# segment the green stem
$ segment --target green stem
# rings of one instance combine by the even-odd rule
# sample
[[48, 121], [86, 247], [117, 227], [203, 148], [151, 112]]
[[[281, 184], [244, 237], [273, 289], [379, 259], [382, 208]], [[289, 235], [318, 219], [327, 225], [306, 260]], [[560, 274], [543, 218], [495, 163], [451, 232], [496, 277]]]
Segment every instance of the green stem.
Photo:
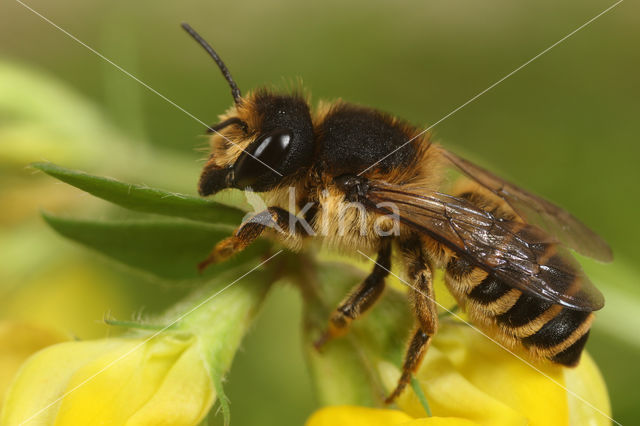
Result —
[[109, 326], [122, 327], [128, 329], [153, 330], [151, 331], [166, 330], [174, 330], [176, 326], [171, 326], [167, 328], [164, 325], [143, 323], [135, 321], [128, 321], [105, 318], [104, 323]]
[[412, 375], [411, 384], [412, 386], [414, 391], [422, 405], [426, 413], [427, 417], [431, 417], [432, 415], [428, 402], [424, 393], [421, 388], [417, 379], [413, 376]]

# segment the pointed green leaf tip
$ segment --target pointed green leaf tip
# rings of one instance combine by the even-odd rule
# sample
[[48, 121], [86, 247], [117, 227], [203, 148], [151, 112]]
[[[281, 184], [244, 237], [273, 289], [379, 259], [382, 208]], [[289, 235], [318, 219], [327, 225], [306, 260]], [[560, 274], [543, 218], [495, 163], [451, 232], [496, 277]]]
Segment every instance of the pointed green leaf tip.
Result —
[[[54, 230], [63, 236], [101, 253], [112, 259], [135, 269], [146, 272], [165, 279], [194, 279], [199, 277], [197, 264], [205, 258], [216, 243], [229, 235], [229, 230], [219, 226], [195, 222], [171, 219], [157, 219], [130, 221], [105, 221], [83, 220], [62, 218], [43, 213], [44, 219]], [[223, 264], [211, 265], [204, 274], [208, 276], [213, 276], [234, 266], [247, 262], [255, 262], [256, 258], [268, 251], [268, 242], [259, 241], [246, 250]]]
[[177, 217], [215, 224], [227, 224], [235, 226], [239, 224], [244, 214], [242, 210], [212, 201], [196, 197], [170, 192], [141, 185], [125, 183], [109, 178], [95, 176], [81, 171], [67, 169], [54, 164], [45, 162], [31, 164], [31, 166], [57, 179], [91, 194], [97, 197], [131, 210], [148, 213]]

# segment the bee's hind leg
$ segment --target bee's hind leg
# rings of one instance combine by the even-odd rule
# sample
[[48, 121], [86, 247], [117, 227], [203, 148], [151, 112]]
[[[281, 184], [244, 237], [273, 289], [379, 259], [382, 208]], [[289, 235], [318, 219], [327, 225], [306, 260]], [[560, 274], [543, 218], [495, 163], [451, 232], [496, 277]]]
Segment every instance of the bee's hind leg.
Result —
[[391, 241], [388, 239], [384, 239], [378, 253], [378, 257], [373, 270], [365, 279], [362, 283], [355, 287], [330, 316], [328, 328], [323, 334], [314, 344], [319, 351], [325, 343], [334, 338], [344, 335], [347, 331], [350, 323], [373, 306], [383, 292], [385, 285], [385, 279], [389, 273], [391, 261]]
[[233, 255], [243, 250], [262, 234], [266, 228], [272, 228], [281, 233], [297, 235], [303, 235], [304, 231], [301, 228], [299, 220], [293, 214], [279, 207], [270, 207], [265, 210], [257, 214], [243, 224], [235, 231], [233, 235], [218, 242], [206, 259], [198, 264], [198, 268], [201, 273], [208, 266], [212, 264], [224, 261]]
[[416, 328], [410, 341], [403, 365], [401, 376], [396, 387], [384, 402], [388, 403], [393, 402], [411, 381], [413, 375], [418, 369], [427, 351], [428, 346], [437, 329], [438, 319], [433, 287], [432, 270], [428, 260], [423, 252], [421, 243], [416, 239], [401, 245], [402, 252], [408, 266], [409, 290], [409, 297], [417, 322]]

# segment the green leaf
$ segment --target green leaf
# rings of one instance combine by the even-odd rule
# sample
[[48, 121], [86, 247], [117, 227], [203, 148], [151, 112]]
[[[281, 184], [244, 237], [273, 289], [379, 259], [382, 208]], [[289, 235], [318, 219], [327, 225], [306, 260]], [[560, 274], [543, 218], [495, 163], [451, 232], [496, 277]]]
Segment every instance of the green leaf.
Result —
[[239, 225], [245, 213], [236, 208], [204, 199], [147, 187], [142, 185], [124, 183], [113, 179], [91, 175], [81, 171], [66, 169], [51, 163], [35, 163], [31, 165], [53, 177], [100, 198], [131, 210], [148, 213], [185, 218], [192, 220], [216, 224], [224, 224]]
[[[129, 221], [125, 222], [115, 221], [101, 222], [69, 219], [43, 214], [44, 218], [51, 227], [62, 235], [97, 251], [123, 264], [165, 279], [194, 279], [200, 276], [196, 265], [205, 258], [217, 242], [230, 235], [230, 231], [217, 226], [194, 222], [177, 220]], [[203, 275], [210, 276], [248, 261], [253, 261], [268, 251], [269, 242], [260, 240], [238, 255], [223, 263], [209, 266]]]

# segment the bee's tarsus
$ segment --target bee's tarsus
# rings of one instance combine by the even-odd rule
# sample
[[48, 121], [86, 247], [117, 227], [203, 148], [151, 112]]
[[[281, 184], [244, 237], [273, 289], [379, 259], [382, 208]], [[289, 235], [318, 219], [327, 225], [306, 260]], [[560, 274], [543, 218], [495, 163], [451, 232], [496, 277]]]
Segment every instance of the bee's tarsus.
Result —
[[419, 367], [423, 358], [424, 358], [431, 336], [426, 333], [419, 328], [417, 328], [409, 344], [409, 348], [405, 357], [402, 369], [402, 373], [396, 387], [389, 396], [385, 399], [385, 403], [388, 404], [392, 403], [404, 390], [411, 381], [413, 375]]

